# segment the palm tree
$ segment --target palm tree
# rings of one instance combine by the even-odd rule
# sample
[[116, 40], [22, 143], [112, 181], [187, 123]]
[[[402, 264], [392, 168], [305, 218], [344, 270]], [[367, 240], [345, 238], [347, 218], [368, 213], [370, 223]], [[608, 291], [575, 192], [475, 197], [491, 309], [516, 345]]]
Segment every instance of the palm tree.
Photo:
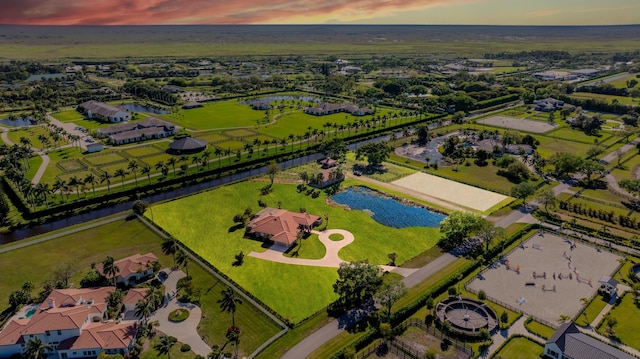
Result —
[[571, 319], [571, 317], [569, 315], [563, 314], [561, 315], [560, 315], [557, 321], [557, 322], [561, 324], [565, 323]]
[[56, 179], [52, 187], [52, 192], [54, 193], [58, 191], [60, 191], [60, 193], [63, 199], [64, 199], [64, 195], [62, 192], [66, 185], [66, 183], [65, 181], [60, 179]]
[[141, 170], [141, 174], [145, 174], [147, 175], [149, 184], [151, 183], [150, 179], [150, 175], [151, 167], [149, 165], [145, 164], [142, 168]]
[[120, 176], [121, 178], [122, 187], [124, 190], [124, 179], [128, 173], [122, 168], [118, 168], [114, 173], [114, 176]]
[[214, 154], [218, 157], [218, 167], [219, 169], [221, 165], [220, 160], [221, 162], [221, 155], [222, 155], [224, 151], [219, 148], [216, 147], [214, 150]]
[[202, 160], [199, 156], [195, 155], [193, 156], [192, 157], [192, 164], [196, 164], [196, 173], [198, 169], [199, 171], [199, 168], [203, 161]]
[[93, 194], [95, 198], [95, 184], [97, 184], [97, 180], [93, 174], [91, 173], [90, 173], [84, 178], [83, 182], [86, 184], [91, 184]]
[[30, 359], [43, 359], [47, 357], [46, 351], [53, 349], [51, 345], [42, 342], [40, 338], [36, 337], [28, 340], [23, 354], [25, 358]]
[[207, 165], [207, 169], [209, 169], [209, 159], [212, 151], [206, 150], [202, 153], [201, 158], [202, 163], [206, 163]]
[[156, 170], [158, 170], [165, 166], [164, 161], [161, 160], [157, 162], [154, 167], [155, 167]]
[[47, 202], [48, 195], [51, 191], [49, 187], [49, 184], [45, 183], [38, 183], [35, 188], [36, 193], [43, 196], [45, 203], [45, 204], [48, 208], [48, 200]]
[[107, 184], [107, 188], [109, 194], [110, 191], [110, 181], [112, 177], [107, 171], [104, 171], [104, 172], [100, 174], [100, 183], [106, 182]]
[[135, 306], [135, 315], [138, 317], [143, 319], [143, 325], [146, 325], [148, 322], [148, 318], [153, 312], [155, 308], [154, 304], [151, 300], [147, 298], [143, 298], [138, 301]]
[[75, 188], [77, 193], [77, 197], [79, 198], [79, 187], [82, 183], [76, 176], [72, 176], [69, 180], [68, 185]]
[[139, 165], [137, 161], [135, 160], [131, 160], [128, 164], [127, 169], [131, 170], [131, 171], [134, 175], [135, 185], [137, 188], [137, 171], [139, 167]]
[[176, 253], [176, 264], [185, 268], [186, 274], [188, 278], [189, 276], [188, 264], [189, 258], [185, 252], [181, 249], [179, 249]]
[[173, 346], [177, 343], [177, 338], [176, 338], [172, 336], [162, 335], [161, 337], [160, 335], [158, 342], [154, 345], [154, 349], [161, 355], [162, 355], [166, 354], [169, 359], [170, 359], [170, 351]]
[[237, 304], [242, 304], [242, 300], [236, 297], [236, 293], [233, 289], [229, 287], [220, 293], [224, 296], [217, 301], [220, 305], [221, 310], [232, 314], [232, 327], [236, 328], [235, 327], [235, 313]]
[[173, 170], [174, 178], [176, 175], [176, 170], [175, 166], [177, 162], [176, 158], [175, 157], [171, 157], [167, 162], [167, 166], [168, 165], [172, 166]]
[[119, 270], [118, 266], [114, 264], [114, 258], [110, 256], [107, 256], [105, 260], [102, 262], [103, 268], [103, 275], [106, 277], [111, 277], [113, 281], [113, 285], [115, 285], [116, 278], [116, 274], [118, 274]]
[[293, 153], [294, 147], [293, 148], [294, 144], [295, 135], [293, 134], [289, 134], [288, 137], [291, 142], [291, 150]]
[[163, 240], [162, 246], [162, 250], [163, 254], [168, 255], [172, 255], [174, 264], [174, 267], [176, 267], [176, 253], [179, 249], [177, 242], [175, 239], [168, 237]]

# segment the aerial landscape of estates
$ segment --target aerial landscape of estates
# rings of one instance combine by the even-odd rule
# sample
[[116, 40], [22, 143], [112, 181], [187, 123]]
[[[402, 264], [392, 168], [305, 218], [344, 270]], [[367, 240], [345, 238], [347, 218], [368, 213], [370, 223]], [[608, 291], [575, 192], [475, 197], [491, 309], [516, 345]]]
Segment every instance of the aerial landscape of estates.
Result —
[[[406, 9], [379, 0], [321, 6], [307, 2], [215, 5], [202, 1], [124, 3], [104, 0], [91, 5], [62, 1], [15, 2], [0, 13], [0, 130], [0, 358], [235, 358], [282, 359], [525, 358], [578, 359], [640, 358], [640, 24], [640, 9], [640, 4], [625, 0], [605, 2], [585, 0], [581, 11], [541, 0], [537, 10], [508, 8], [506, 1], [497, 0], [513, 18], [505, 22], [476, 2], [452, 1], [450, 7], [405, 1]], [[418, 16], [440, 18], [441, 22], [419, 25]]]

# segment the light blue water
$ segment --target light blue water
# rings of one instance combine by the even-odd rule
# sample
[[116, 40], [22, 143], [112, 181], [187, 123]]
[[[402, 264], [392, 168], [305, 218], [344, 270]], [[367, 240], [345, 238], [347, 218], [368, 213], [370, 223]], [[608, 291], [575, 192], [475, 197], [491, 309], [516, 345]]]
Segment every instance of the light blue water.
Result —
[[171, 113], [171, 111], [144, 106], [137, 104], [123, 104], [118, 106], [119, 107], [126, 109], [133, 112], [140, 112], [156, 114], [167, 114]]
[[26, 318], [31, 318], [35, 312], [36, 312], [37, 308], [33, 308], [29, 310], [25, 315]]
[[351, 187], [344, 191], [331, 197], [337, 203], [349, 206], [351, 209], [360, 210], [367, 210], [373, 213], [372, 219], [384, 225], [396, 228], [400, 228], [418, 226], [435, 228], [439, 226], [440, 222], [447, 216], [423, 208], [406, 205], [398, 201], [391, 198], [385, 197], [365, 187]]

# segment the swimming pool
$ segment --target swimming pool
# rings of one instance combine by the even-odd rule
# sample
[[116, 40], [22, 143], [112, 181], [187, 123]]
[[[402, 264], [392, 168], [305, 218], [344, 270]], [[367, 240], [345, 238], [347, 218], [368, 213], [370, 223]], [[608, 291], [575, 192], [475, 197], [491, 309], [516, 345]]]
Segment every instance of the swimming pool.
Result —
[[30, 309], [25, 315], [25, 318], [31, 318], [36, 311], [38, 309], [34, 307], [35, 308]]
[[346, 190], [333, 196], [332, 199], [337, 203], [345, 205], [355, 210], [364, 210], [372, 212], [372, 218], [379, 223], [388, 226], [396, 228], [401, 228], [418, 226], [436, 228], [446, 216], [442, 214], [420, 207], [407, 205], [392, 198], [386, 197], [366, 187], [351, 187]]

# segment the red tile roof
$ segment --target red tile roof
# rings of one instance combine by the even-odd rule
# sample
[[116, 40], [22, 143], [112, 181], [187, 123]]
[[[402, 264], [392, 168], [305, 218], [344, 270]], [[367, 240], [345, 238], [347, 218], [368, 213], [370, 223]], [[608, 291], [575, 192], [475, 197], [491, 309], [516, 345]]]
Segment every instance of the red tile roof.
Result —
[[91, 323], [87, 325], [79, 336], [68, 339], [60, 343], [57, 350], [77, 350], [97, 348], [108, 349], [113, 349], [128, 348], [132, 343], [135, 338], [137, 330], [137, 326], [135, 321], [129, 321], [116, 324], [112, 322], [103, 323], [101, 322]]
[[274, 242], [287, 246], [292, 245], [297, 239], [297, 235], [299, 226], [303, 226], [309, 229], [321, 218], [319, 216], [303, 213], [292, 212], [285, 210], [268, 207], [257, 213], [255, 218], [251, 220], [248, 226], [251, 232], [256, 233], [268, 234]]
[[[125, 278], [132, 274], [142, 271], [146, 270], [154, 262], [159, 259], [152, 253], [150, 252], [143, 255], [137, 254], [124, 258], [114, 261], [114, 265], [118, 267], [119, 270], [118, 275]], [[103, 275], [103, 266], [101, 263], [96, 265], [96, 269]]]

